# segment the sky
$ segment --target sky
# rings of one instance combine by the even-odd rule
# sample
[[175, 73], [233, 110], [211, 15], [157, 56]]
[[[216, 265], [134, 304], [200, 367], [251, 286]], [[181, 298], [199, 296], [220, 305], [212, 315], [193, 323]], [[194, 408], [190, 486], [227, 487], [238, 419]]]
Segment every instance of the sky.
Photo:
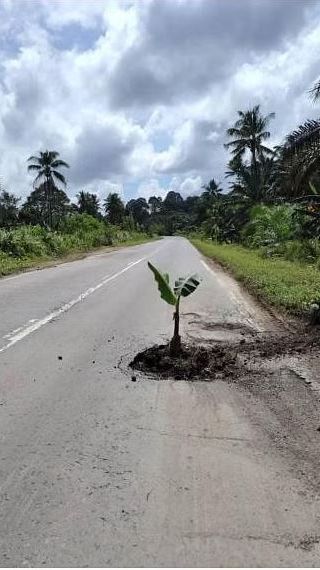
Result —
[[237, 111], [260, 104], [263, 113], [276, 112], [270, 128], [272, 134], [270, 144], [280, 143], [287, 133], [307, 119], [320, 116], [320, 106], [313, 103], [307, 92], [320, 75], [320, 0], [0, 0], [0, 179], [3, 187], [24, 198], [32, 189], [32, 176], [27, 173], [27, 158], [41, 150], [57, 150], [70, 165], [67, 175], [67, 192], [72, 199], [81, 190], [96, 192], [102, 200], [110, 192], [119, 192], [125, 201], [135, 197], [164, 196], [168, 190], [178, 191], [184, 196], [200, 193], [202, 185], [213, 177], [223, 184], [228, 155], [223, 145], [227, 141], [226, 130], [236, 119]]

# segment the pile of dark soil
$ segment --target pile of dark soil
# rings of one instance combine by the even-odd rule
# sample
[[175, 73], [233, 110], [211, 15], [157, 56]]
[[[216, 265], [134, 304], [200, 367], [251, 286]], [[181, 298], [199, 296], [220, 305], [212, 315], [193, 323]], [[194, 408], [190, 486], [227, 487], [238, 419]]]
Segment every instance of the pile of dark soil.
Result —
[[320, 349], [320, 333], [319, 329], [309, 328], [304, 327], [294, 332], [288, 333], [259, 333], [248, 340], [239, 341], [243, 343], [240, 351], [253, 358], [271, 358], [309, 353]]
[[222, 373], [230, 375], [234, 373], [236, 369], [236, 363], [237, 353], [229, 347], [225, 348], [219, 344], [210, 347], [191, 345], [184, 345], [179, 356], [175, 357], [170, 356], [169, 344], [165, 345], [156, 345], [145, 350], [137, 354], [130, 364], [131, 367], [142, 372], [154, 374], [164, 378], [173, 378], [177, 380], [211, 380], [218, 377]]
[[206, 343], [206, 345], [183, 345], [180, 355], [176, 357], [170, 356], [169, 344], [153, 346], [137, 354], [130, 364], [131, 368], [149, 374], [155, 375], [159, 378], [172, 378], [178, 380], [204, 380], [211, 381], [217, 379], [224, 379], [250, 373], [250, 363], [257, 363], [257, 361], [301, 354], [309, 354], [320, 349], [320, 335], [319, 330], [306, 328], [292, 333], [257, 333], [252, 337], [238, 341], [230, 341]]

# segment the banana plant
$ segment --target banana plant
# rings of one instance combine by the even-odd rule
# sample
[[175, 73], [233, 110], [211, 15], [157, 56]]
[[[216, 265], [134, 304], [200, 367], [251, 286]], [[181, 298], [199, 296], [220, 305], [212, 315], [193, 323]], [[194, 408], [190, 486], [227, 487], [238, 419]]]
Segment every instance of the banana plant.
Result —
[[181, 297], [186, 297], [193, 293], [201, 282], [201, 278], [197, 274], [193, 274], [188, 277], [180, 277], [175, 282], [173, 290], [170, 285], [169, 273], [161, 273], [155, 266], [148, 262], [148, 266], [153, 273], [162, 299], [175, 308], [173, 317], [174, 321], [174, 333], [170, 343], [170, 356], [178, 356], [181, 351], [181, 339], [179, 330], [180, 320], [180, 301]]

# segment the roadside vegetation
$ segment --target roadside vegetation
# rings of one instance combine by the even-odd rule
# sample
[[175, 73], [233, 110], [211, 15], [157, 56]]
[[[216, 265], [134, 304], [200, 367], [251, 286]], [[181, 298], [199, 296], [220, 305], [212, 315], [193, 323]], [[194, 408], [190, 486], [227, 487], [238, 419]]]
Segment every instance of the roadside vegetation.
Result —
[[190, 240], [206, 256], [215, 260], [232, 272], [237, 279], [246, 285], [247, 289], [260, 299], [278, 308], [287, 310], [292, 313], [298, 315], [309, 312], [310, 306], [319, 298], [320, 284], [320, 272], [315, 264], [307, 265], [286, 260], [280, 257], [264, 257], [259, 250], [252, 250], [236, 244], [218, 244], [208, 240], [196, 238]]
[[[185, 198], [178, 192], [169, 190], [165, 198], [153, 195], [147, 200], [141, 196], [125, 203], [117, 192], [110, 193], [101, 201], [98, 195], [81, 189], [71, 201], [68, 195], [66, 173], [73, 170], [57, 151], [44, 151], [28, 159], [27, 170], [35, 175], [33, 189], [25, 201], [4, 189], [0, 189], [0, 274], [5, 274], [40, 259], [86, 250], [103, 245], [115, 245], [121, 243], [134, 243], [162, 235], [180, 235], [194, 236], [200, 248], [199, 238], [205, 240], [202, 248], [208, 248], [208, 239], [211, 244], [210, 254], [233, 269], [240, 278], [268, 301], [294, 311], [304, 311], [306, 304], [313, 301], [319, 288], [318, 275], [320, 268], [320, 120], [307, 120], [288, 135], [280, 145], [273, 147], [268, 146], [274, 113], [264, 114], [258, 105], [238, 113], [235, 121], [226, 131], [225, 147], [231, 153], [226, 168], [224, 185], [213, 178], [194, 195]], [[311, 95], [316, 102], [320, 97], [320, 81], [312, 90]], [[271, 283], [263, 282], [267, 277]]]
[[[229, 191], [222, 193], [215, 181], [211, 179], [198, 203], [206, 201], [205, 218], [189, 235], [194, 243], [202, 252], [225, 266], [255, 294], [268, 303], [296, 314], [308, 313], [312, 307], [320, 307], [319, 297], [320, 277], [320, 120], [307, 120], [286, 137], [282, 145], [272, 148], [267, 145], [274, 114], [263, 115], [257, 106], [244, 112], [239, 111], [237, 120], [226, 132], [226, 148], [232, 153], [226, 171], [226, 179], [229, 183]], [[316, 103], [320, 96], [320, 81], [311, 91]]]
[[65, 225], [59, 230], [50, 231], [40, 226], [29, 226], [23, 225], [14, 229], [0, 229], [0, 275], [2, 276], [36, 266], [53, 259], [64, 258], [72, 259], [83, 253], [102, 246], [135, 245], [149, 241], [151, 237], [139, 232], [122, 230], [114, 226], [108, 225], [102, 221], [96, 220], [90, 216], [83, 214], [70, 217]]
[[28, 172], [35, 172], [34, 188], [24, 203], [20, 207], [20, 199], [4, 189], [0, 189], [0, 276], [38, 265], [59, 257], [73, 258], [79, 254], [101, 246], [133, 245], [149, 241], [153, 235], [135, 222], [117, 193], [112, 193], [107, 196], [102, 206], [97, 195], [83, 191], [78, 192], [75, 202], [71, 202], [66, 191], [67, 182], [63, 173], [69, 166], [56, 151], [45, 151], [36, 156], [31, 156], [28, 160]]

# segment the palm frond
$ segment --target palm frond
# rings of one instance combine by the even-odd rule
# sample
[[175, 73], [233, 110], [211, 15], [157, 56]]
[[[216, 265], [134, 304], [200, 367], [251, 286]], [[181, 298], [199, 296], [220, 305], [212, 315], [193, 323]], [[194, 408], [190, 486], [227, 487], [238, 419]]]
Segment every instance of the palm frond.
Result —
[[56, 159], [51, 163], [51, 167], [55, 169], [61, 167], [69, 168], [70, 167], [69, 164], [64, 161], [60, 159]]
[[53, 177], [60, 181], [65, 187], [66, 185], [66, 180], [64, 176], [58, 171], [56, 170], [52, 170], [52, 173]]
[[309, 91], [310, 95], [314, 102], [316, 102], [320, 97], [320, 78]]
[[37, 183], [42, 181], [46, 178], [45, 177], [42, 171], [40, 172], [39, 173], [34, 180], [33, 185], [35, 188], [37, 185]]
[[35, 164], [30, 164], [30, 166], [29, 164], [27, 168], [28, 170], [29, 171], [38, 171], [42, 169], [41, 165]]
[[27, 160], [27, 162], [33, 161], [33, 162], [37, 163], [41, 162], [39, 160], [39, 157], [35, 156], [30, 156]]
[[284, 153], [289, 154], [297, 151], [306, 145], [310, 145], [314, 143], [320, 143], [320, 119], [316, 120], [308, 120], [287, 136], [284, 143], [283, 148]]
[[227, 129], [227, 135], [230, 136], [236, 136], [241, 137], [241, 133], [242, 134], [240, 129], [235, 127], [231, 127]]

